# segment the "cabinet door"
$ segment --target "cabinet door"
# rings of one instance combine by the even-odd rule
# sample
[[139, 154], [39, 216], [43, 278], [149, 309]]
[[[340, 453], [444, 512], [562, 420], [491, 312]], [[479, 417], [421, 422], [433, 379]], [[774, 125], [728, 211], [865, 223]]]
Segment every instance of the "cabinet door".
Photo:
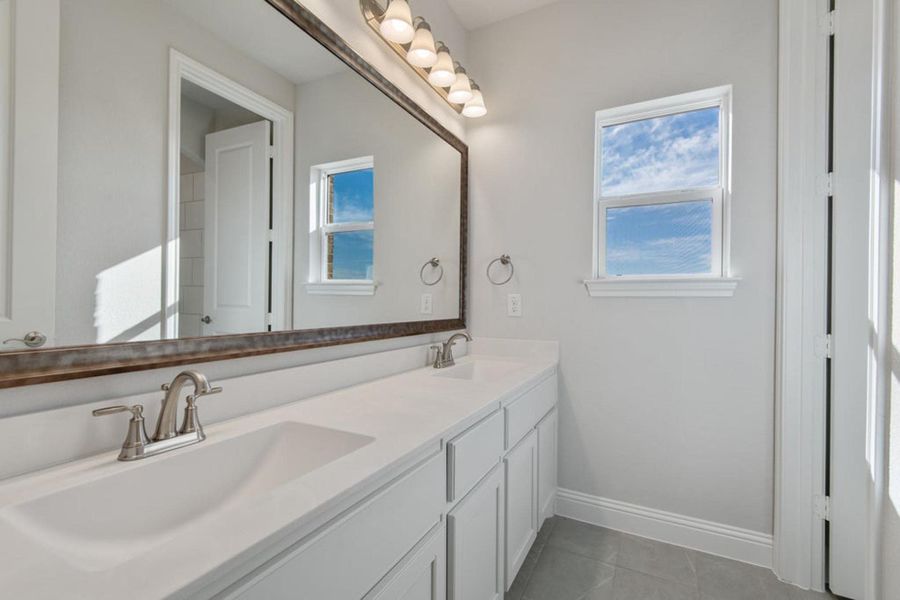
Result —
[[410, 556], [391, 572], [380, 584], [364, 597], [364, 600], [446, 600], [446, 537], [444, 525], [440, 523], [421, 545], [412, 551]]
[[504, 460], [505, 472], [506, 500], [505, 510], [506, 522], [506, 578], [507, 590], [513, 581], [536, 537], [538, 516], [537, 493], [537, 476], [538, 468], [537, 445], [537, 432], [533, 429], [519, 444], [508, 453]]
[[542, 525], [544, 520], [553, 515], [555, 509], [554, 502], [556, 494], [557, 484], [557, 409], [552, 409], [537, 426], [538, 438], [538, 492], [540, 516], [538, 528]]
[[498, 600], [503, 598], [504, 553], [503, 548], [504, 479], [502, 470], [498, 464], [448, 515], [448, 567], [449, 591], [448, 596], [450, 600]]

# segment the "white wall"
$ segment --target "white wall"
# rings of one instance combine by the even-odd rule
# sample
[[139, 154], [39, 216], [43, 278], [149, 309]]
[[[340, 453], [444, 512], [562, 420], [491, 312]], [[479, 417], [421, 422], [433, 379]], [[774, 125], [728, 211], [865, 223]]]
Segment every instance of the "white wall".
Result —
[[[301, 329], [337, 326], [456, 318], [459, 314], [460, 153], [354, 72], [347, 71], [298, 86], [296, 111], [296, 184], [294, 284], [294, 326]], [[305, 285], [310, 279], [310, 246], [305, 233], [310, 231], [310, 200], [311, 170], [313, 166], [367, 156], [374, 157], [374, 278], [378, 284], [374, 296], [324, 296], [307, 294]], [[445, 276], [431, 288], [420, 282], [419, 269], [432, 255], [441, 258]], [[433, 312], [429, 315], [419, 315], [420, 294], [433, 294]]]
[[[560, 340], [560, 486], [576, 491], [766, 533], [772, 532], [775, 293], [775, 210], [777, 1], [707, 0], [583, 0], [559, 3], [473, 32], [469, 38], [470, 68], [484, 88], [491, 113], [468, 130], [471, 158], [471, 299], [473, 335]], [[734, 85], [732, 265], [742, 282], [731, 299], [590, 299], [579, 281], [591, 276], [594, 111], [723, 84]], [[482, 273], [488, 261], [506, 251], [517, 266], [515, 279], [506, 287], [491, 287]], [[506, 318], [506, 293], [523, 295], [523, 318]]]
[[[303, 4], [338, 33], [365, 59], [450, 130], [462, 137], [464, 132], [463, 120], [417, 78], [374, 34], [363, 21], [356, 0], [308, 0]], [[0, 390], [0, 417], [77, 404], [105, 398], [116, 398], [157, 389], [160, 383], [171, 379], [182, 367], [171, 368], [4, 390]], [[349, 345], [335, 346], [304, 351], [201, 364], [196, 366], [214, 379], [236, 376], [397, 348], [411, 347], [445, 335], [435, 336], [417, 336]], [[457, 56], [465, 57], [465, 32], [443, 0], [420, 0], [416, 5], [429, 19], [434, 29], [452, 48]], [[142, 165], [144, 171], [133, 183], [136, 190], [161, 190], [164, 185], [164, 163], [154, 161], [153, 165]], [[129, 73], [129, 83], [136, 86], [142, 81], [153, 77], [159, 86], [153, 97], [165, 90], [164, 72], [155, 67]], [[163, 133], [148, 129], [141, 138], [131, 140], [132, 144], [143, 143], [146, 136], [154, 145]], [[114, 53], [124, 64], [132, 57]], [[78, 0], [78, 6], [90, 6], [88, 0]], [[254, 76], [253, 80], [243, 81], [249, 87], [258, 82]], [[117, 160], [127, 160], [127, 154]], [[222, 67], [215, 61], [214, 68]]]

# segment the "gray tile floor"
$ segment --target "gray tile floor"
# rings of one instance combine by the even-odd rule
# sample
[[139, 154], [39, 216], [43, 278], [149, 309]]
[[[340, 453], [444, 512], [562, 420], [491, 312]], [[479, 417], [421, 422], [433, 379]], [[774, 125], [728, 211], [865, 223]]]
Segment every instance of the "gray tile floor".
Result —
[[625, 534], [556, 516], [546, 522], [510, 590], [506, 595], [506, 600], [826, 600], [834, 596], [804, 591], [778, 581], [770, 570], [647, 539]]

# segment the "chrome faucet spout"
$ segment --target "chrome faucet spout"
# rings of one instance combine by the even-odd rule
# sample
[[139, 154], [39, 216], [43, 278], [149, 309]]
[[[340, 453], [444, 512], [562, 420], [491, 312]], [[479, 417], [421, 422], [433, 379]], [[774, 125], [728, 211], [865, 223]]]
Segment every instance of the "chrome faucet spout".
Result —
[[[193, 370], [187, 370], [178, 374], [170, 384], [166, 384], [161, 387], [166, 393], [164, 397], [157, 422], [157, 426], [152, 439], [158, 441], [173, 438], [178, 435], [177, 426], [177, 407], [182, 389], [187, 383], [191, 383], [194, 388], [192, 400], [208, 394], [217, 393], [222, 388], [212, 388], [205, 375]], [[189, 401], [189, 405], [193, 403]]]

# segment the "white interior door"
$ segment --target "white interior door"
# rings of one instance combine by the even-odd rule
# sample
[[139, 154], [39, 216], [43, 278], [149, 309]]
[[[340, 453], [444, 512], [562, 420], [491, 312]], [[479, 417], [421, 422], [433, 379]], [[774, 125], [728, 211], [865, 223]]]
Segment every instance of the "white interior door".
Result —
[[[58, 146], [59, 0], [0, 0], [0, 350], [18, 350], [43, 345], [41, 336], [52, 342], [54, 335]], [[38, 332], [29, 345], [23, 341], [29, 332]]]
[[869, 276], [873, 182], [873, 38], [873, 0], [837, 0], [835, 13], [833, 130], [834, 176], [832, 231], [832, 331], [833, 338], [830, 421], [830, 504], [828, 580], [831, 591], [838, 595], [857, 600], [866, 600], [866, 576], [868, 512], [868, 492], [872, 484], [866, 449], [869, 382], [868, 372], [874, 326], [870, 319], [870, 283]]
[[267, 330], [268, 306], [270, 194], [269, 146], [270, 134], [269, 120], [209, 134], [206, 138], [206, 191], [204, 231], [204, 310], [203, 335], [209, 335], [258, 332]]

